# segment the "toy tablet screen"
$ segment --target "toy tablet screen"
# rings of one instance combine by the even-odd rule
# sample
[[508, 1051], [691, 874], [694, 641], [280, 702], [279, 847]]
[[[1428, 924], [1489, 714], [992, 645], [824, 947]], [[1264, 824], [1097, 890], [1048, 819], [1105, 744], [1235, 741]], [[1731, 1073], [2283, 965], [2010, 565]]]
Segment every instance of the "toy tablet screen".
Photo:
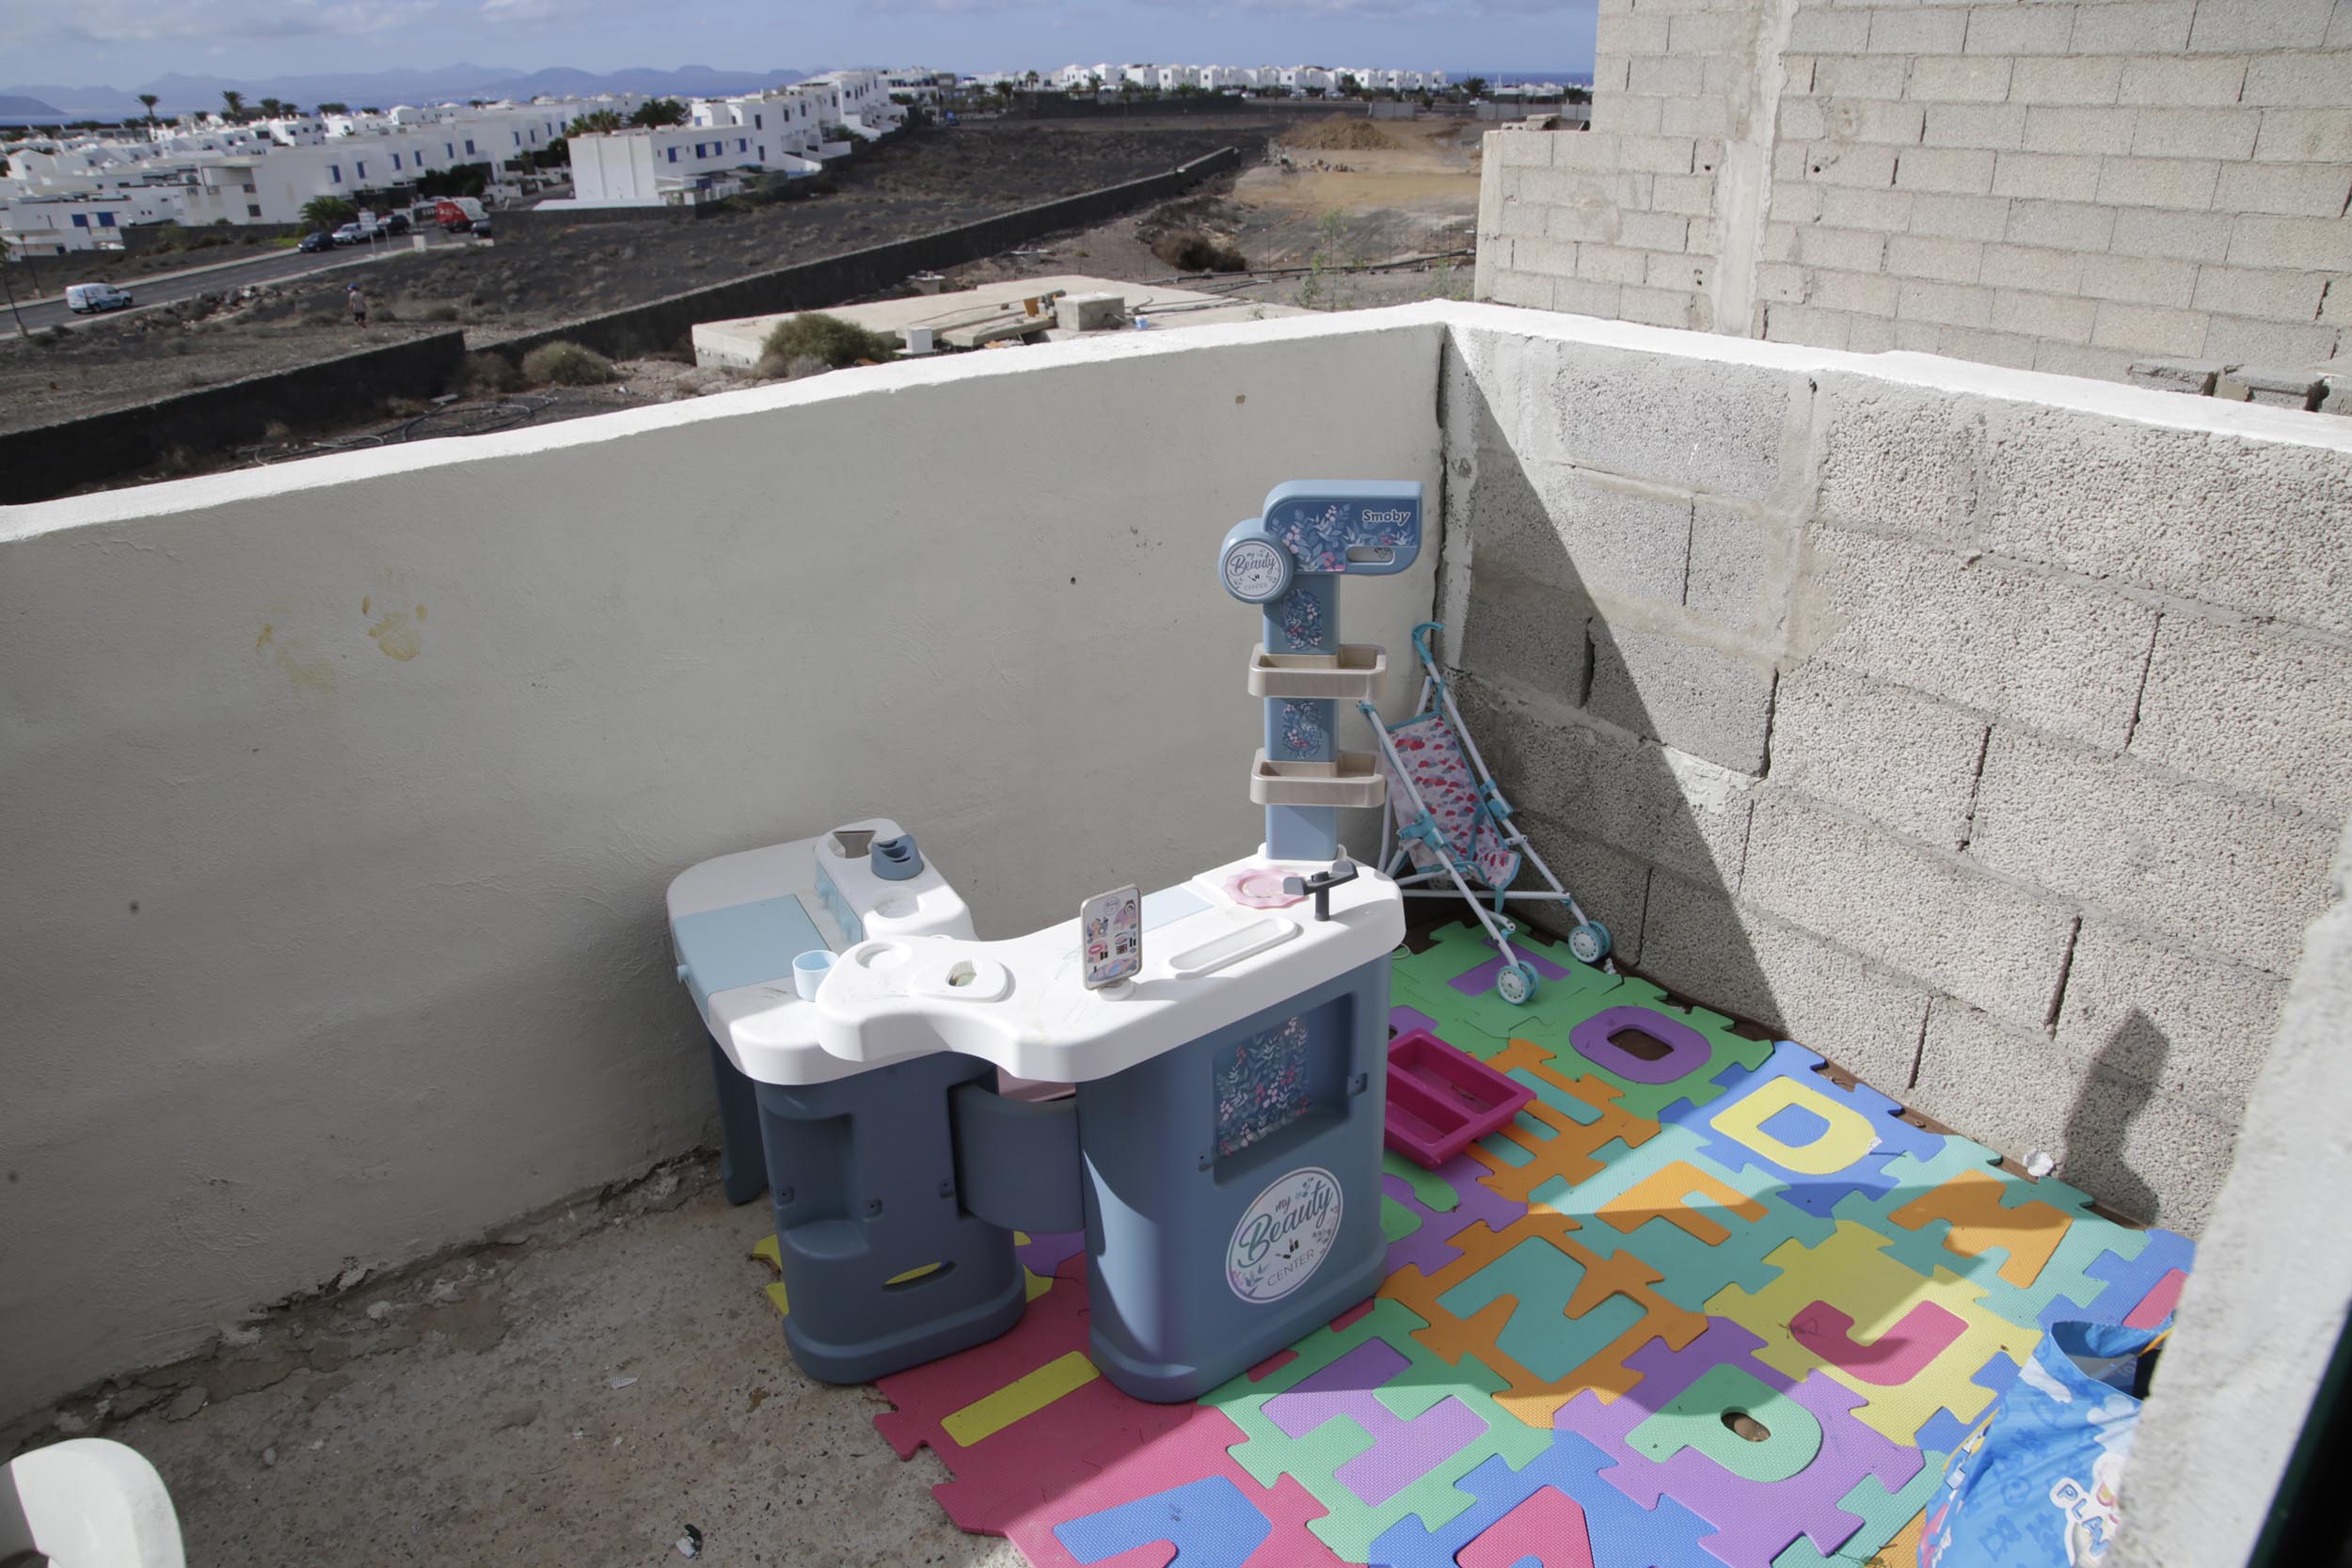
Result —
[[1084, 985], [1090, 990], [1102, 989], [1132, 977], [1141, 970], [1141, 900], [1137, 887], [1132, 885], [1089, 897], [1082, 903], [1079, 917]]

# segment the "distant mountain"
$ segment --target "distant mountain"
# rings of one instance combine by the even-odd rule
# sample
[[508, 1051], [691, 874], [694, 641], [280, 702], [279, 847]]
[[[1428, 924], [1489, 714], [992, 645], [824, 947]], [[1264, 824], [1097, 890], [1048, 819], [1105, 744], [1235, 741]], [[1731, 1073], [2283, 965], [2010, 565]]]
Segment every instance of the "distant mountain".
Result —
[[[525, 71], [460, 62], [450, 67], [245, 79], [172, 72], [127, 91], [113, 87], [0, 86], [0, 105], [31, 100], [22, 118], [119, 119], [144, 116], [137, 93], [155, 93], [159, 115], [220, 108], [223, 89], [240, 91], [248, 105], [275, 97], [309, 109], [323, 102], [342, 102], [355, 107], [558, 95], [588, 96], [602, 92], [705, 96], [752, 92], [803, 79], [808, 72], [786, 69], [765, 71], [722, 71], [699, 64], [671, 70], [629, 68], [602, 74], [562, 67]], [[0, 120], [16, 112], [1, 106]]]
[[65, 118], [63, 112], [45, 101], [28, 96], [0, 95], [0, 123], [20, 123], [45, 122]]

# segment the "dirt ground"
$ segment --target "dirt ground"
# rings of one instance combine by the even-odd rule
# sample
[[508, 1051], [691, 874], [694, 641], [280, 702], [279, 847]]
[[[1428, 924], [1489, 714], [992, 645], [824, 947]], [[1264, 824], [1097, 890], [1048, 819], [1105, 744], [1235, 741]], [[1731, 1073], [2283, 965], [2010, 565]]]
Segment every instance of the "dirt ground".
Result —
[[[1334, 118], [1287, 130], [1238, 175], [1138, 214], [1125, 216], [1044, 245], [1044, 256], [988, 259], [950, 273], [962, 285], [1074, 271], [1128, 281], [1182, 279], [1186, 287], [1248, 299], [1326, 309], [1359, 309], [1441, 297], [1469, 298], [1484, 123], [1457, 118], [1380, 122]], [[1188, 229], [1232, 242], [1250, 270], [1220, 277], [1181, 273], [1152, 250], [1154, 241]]]
[[[832, 191], [684, 224], [584, 225], [547, 234], [512, 230], [488, 245], [445, 247], [305, 279], [237, 290], [65, 331], [0, 341], [0, 429], [22, 428], [146, 401], [457, 324], [485, 341], [803, 261], [963, 223], [981, 216], [1168, 169], [1228, 144], [1254, 157], [1273, 125], [1261, 118], [1154, 123], [1005, 124], [924, 130], [880, 146], [823, 177]], [[342, 309], [345, 285], [357, 276], [374, 305], [365, 333], [352, 327]]]
[[[1470, 295], [1482, 124], [1458, 118], [1381, 122], [1327, 116], [1303, 124], [1289, 117], [1065, 126], [1001, 125], [918, 135], [878, 150], [835, 176], [836, 193], [683, 225], [592, 226], [385, 261], [359, 270], [374, 307], [365, 333], [353, 328], [341, 309], [347, 272], [206, 297], [81, 330], [0, 343], [0, 430], [66, 418], [457, 325], [479, 341], [1158, 170], [1228, 144], [1245, 149], [1246, 167], [1176, 200], [951, 271], [950, 287], [1074, 271], [1126, 281], [1168, 281], [1243, 299], [1336, 310]], [[756, 377], [659, 358], [621, 361], [611, 386], [508, 389], [470, 385], [453, 405], [392, 404], [381, 418], [326, 431], [281, 432], [230, 451], [177, 453], [156, 468], [106, 481], [100, 489], [342, 450], [545, 423], [758, 385]], [[1182, 273], [1153, 251], [1156, 241], [1189, 229], [1232, 243], [1250, 270], [1209, 277]]]

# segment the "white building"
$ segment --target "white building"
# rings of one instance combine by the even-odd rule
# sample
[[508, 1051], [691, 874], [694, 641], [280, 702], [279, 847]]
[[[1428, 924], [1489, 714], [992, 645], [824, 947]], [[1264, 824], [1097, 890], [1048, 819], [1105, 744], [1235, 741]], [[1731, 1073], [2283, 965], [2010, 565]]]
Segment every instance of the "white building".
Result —
[[121, 230], [132, 224], [168, 221], [181, 216], [177, 194], [169, 186], [116, 196], [35, 197], [0, 201], [0, 243], [12, 257], [56, 255], [72, 251], [122, 248]]
[[[542, 204], [551, 209], [691, 204], [738, 193], [746, 177], [780, 174], [792, 177], [817, 173], [824, 159], [847, 154], [851, 144], [826, 138], [836, 128], [856, 138], [876, 139], [902, 126], [906, 108], [893, 100], [890, 75], [868, 71], [834, 71], [758, 95], [696, 101], [689, 106], [689, 124], [576, 135], [569, 142], [574, 182], [574, 196]], [[931, 82], [929, 72], [894, 74]]]

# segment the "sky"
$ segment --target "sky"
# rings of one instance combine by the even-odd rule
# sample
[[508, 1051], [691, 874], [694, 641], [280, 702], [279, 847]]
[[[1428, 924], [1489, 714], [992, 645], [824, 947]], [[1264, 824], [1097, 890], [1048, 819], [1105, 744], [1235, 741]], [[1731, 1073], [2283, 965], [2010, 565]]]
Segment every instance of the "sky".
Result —
[[1325, 63], [1451, 71], [1588, 71], [1592, 62], [1595, 0], [848, 0], [836, 6], [780, 6], [761, 0], [0, 0], [0, 82], [132, 87], [171, 71], [250, 78], [467, 63], [528, 71], [556, 66], [605, 71], [626, 67], [815, 70], [842, 65], [924, 64], [967, 71], [1140, 59], [1200, 63]]

